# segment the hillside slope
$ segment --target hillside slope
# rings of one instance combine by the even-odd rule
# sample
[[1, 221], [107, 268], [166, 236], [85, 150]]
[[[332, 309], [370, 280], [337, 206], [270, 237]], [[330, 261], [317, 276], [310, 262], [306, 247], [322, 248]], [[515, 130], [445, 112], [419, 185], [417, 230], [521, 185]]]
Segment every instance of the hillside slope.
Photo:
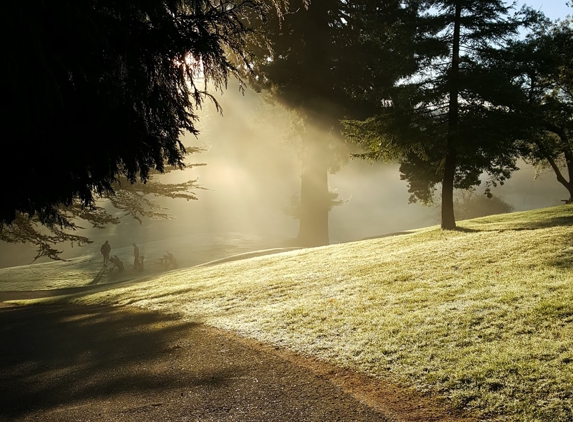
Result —
[[76, 303], [120, 304], [178, 314], [186, 320], [198, 321], [399, 383], [409, 385], [447, 401], [453, 407], [477, 412], [481, 419], [559, 421], [573, 421], [573, 208], [568, 205], [554, 208], [495, 216], [461, 222], [459, 231], [443, 231], [431, 228], [397, 236], [295, 251], [206, 267], [197, 267], [168, 273], [144, 284], [66, 300]]

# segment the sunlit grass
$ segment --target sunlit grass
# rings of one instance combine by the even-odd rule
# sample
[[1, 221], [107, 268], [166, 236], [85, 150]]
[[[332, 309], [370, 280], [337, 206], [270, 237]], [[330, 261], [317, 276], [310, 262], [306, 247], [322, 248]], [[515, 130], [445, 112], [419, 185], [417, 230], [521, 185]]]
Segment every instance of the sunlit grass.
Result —
[[144, 284], [69, 300], [74, 302], [124, 304], [179, 314], [188, 319], [227, 329], [399, 383], [404, 383], [448, 401], [455, 408], [476, 411], [482, 419], [533, 421], [573, 421], [573, 207], [563, 206], [533, 212], [517, 213], [460, 222], [461, 231], [443, 231], [433, 228], [398, 236], [297, 251], [170, 273]]

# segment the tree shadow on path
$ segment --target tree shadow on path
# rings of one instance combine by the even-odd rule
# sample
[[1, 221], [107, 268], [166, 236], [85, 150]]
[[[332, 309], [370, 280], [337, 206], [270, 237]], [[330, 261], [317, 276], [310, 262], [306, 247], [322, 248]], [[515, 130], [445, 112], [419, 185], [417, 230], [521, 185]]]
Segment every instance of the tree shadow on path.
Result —
[[201, 333], [197, 330], [198, 324], [186, 323], [162, 314], [102, 306], [86, 307], [51, 305], [16, 308], [0, 308], [0, 395], [2, 403], [0, 407], [0, 419], [17, 417], [42, 409], [50, 409], [93, 401], [104, 401], [112, 396], [170, 389], [200, 385], [215, 386], [225, 382], [228, 378], [241, 373], [238, 367], [217, 368], [207, 371], [188, 371], [184, 377], [175, 367], [167, 367], [164, 357], [183, 347], [182, 340], [193, 343]]
[[365, 421], [389, 421], [386, 417], [305, 369], [297, 367], [273, 355], [250, 348], [210, 328], [163, 314], [126, 307], [59, 305], [0, 307], [0, 420], [21, 421], [76, 421], [80, 420], [121, 421], [197, 420], [206, 421], [329, 421], [342, 420]]

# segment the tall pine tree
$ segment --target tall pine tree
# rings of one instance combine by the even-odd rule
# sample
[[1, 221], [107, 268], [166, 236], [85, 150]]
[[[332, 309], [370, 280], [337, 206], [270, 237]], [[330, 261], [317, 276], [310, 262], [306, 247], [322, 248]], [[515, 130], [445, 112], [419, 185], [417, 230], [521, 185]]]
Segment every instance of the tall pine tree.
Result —
[[485, 171], [491, 176], [490, 183], [503, 182], [515, 168], [516, 151], [509, 132], [503, 122], [504, 112], [498, 105], [501, 91], [491, 71], [482, 65], [481, 55], [500, 48], [510, 39], [516, 36], [520, 27], [534, 20], [535, 16], [527, 8], [511, 16], [512, 6], [501, 0], [422, 0], [409, 5], [418, 8], [416, 19], [410, 22], [410, 29], [416, 36], [419, 70], [397, 86], [388, 98], [379, 114], [364, 121], [345, 121], [347, 136], [366, 149], [363, 158], [400, 161], [402, 178], [408, 180], [413, 200], [431, 201], [436, 184], [441, 183], [441, 198], [442, 204], [441, 225], [443, 229], [456, 229], [453, 194], [454, 188], [467, 188], [480, 183], [480, 175]]

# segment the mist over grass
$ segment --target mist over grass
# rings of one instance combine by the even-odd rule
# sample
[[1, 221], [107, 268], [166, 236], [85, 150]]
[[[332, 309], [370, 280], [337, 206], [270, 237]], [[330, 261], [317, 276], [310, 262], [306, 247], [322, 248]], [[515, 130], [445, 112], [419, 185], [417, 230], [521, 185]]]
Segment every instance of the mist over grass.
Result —
[[177, 314], [185, 320], [198, 321], [306, 354], [432, 394], [456, 408], [477, 413], [481, 420], [571, 421], [573, 415], [573, 207], [562, 206], [547, 209], [494, 216], [461, 222], [459, 231], [442, 231], [435, 227], [402, 235], [296, 251], [207, 267], [198, 267], [168, 273], [144, 284], [65, 300], [72, 303], [125, 305]]
[[[228, 233], [240, 233], [246, 236], [269, 236], [283, 240], [296, 237], [298, 230], [298, 221], [283, 213], [293, 195], [300, 193], [301, 179], [300, 147], [288, 135], [294, 117], [281, 107], [268, 105], [261, 96], [248, 89], [243, 96], [235, 84], [230, 84], [229, 89], [217, 97], [223, 108], [222, 116], [208, 103], [201, 112], [201, 133], [198, 138], [187, 136], [182, 139], [185, 145], [204, 147], [205, 152], [188, 156], [189, 163], [206, 163], [207, 165], [169, 173], [158, 177], [159, 182], [176, 183], [198, 178], [198, 183], [207, 190], [197, 190], [198, 202], [163, 198], [153, 200], [168, 208], [173, 220], [144, 220], [143, 225], [129, 217], [122, 218], [122, 223], [101, 229], [94, 229], [83, 223], [86, 229], [77, 232], [94, 240], [94, 244], [79, 248], [66, 243], [57, 245], [57, 250], [63, 250], [62, 258], [76, 258], [90, 253], [98, 257], [100, 245], [108, 239], [114, 248], [129, 247], [133, 242], [140, 244], [193, 235], [217, 236]], [[395, 164], [372, 164], [361, 160], [351, 160], [336, 173], [329, 175], [329, 188], [338, 191], [345, 205], [334, 207], [329, 216], [330, 243], [342, 242], [437, 224], [440, 218], [439, 208], [407, 203], [409, 195], [406, 181], [400, 180], [399, 166]], [[532, 167], [520, 161], [519, 168], [504, 185], [493, 189], [493, 194], [505, 200], [520, 211], [560, 204], [560, 200], [568, 197], [566, 190], [555, 180], [554, 174], [546, 173], [535, 181]], [[0, 267], [30, 264], [37, 252], [29, 245], [0, 243]]]
[[[143, 271], [134, 268], [133, 248], [131, 244], [122, 246], [112, 242], [112, 256], [116, 256], [124, 263], [124, 271], [120, 272], [112, 265], [108, 266], [109, 271], [103, 270], [103, 259], [99, 250], [100, 242], [85, 248], [85, 254], [70, 259], [5, 268], [0, 268], [0, 291], [29, 291], [71, 288], [131, 281], [156, 276], [174, 268], [171, 265], [166, 269], [162, 258], [169, 251], [177, 259], [177, 268], [184, 268], [264, 249], [269, 249], [280, 245], [280, 240], [269, 236], [248, 235], [230, 232], [232, 233], [222, 233], [192, 234], [171, 238], [138, 243], [140, 255], [145, 258]], [[151, 238], [157, 238], [161, 235], [151, 233]]]

